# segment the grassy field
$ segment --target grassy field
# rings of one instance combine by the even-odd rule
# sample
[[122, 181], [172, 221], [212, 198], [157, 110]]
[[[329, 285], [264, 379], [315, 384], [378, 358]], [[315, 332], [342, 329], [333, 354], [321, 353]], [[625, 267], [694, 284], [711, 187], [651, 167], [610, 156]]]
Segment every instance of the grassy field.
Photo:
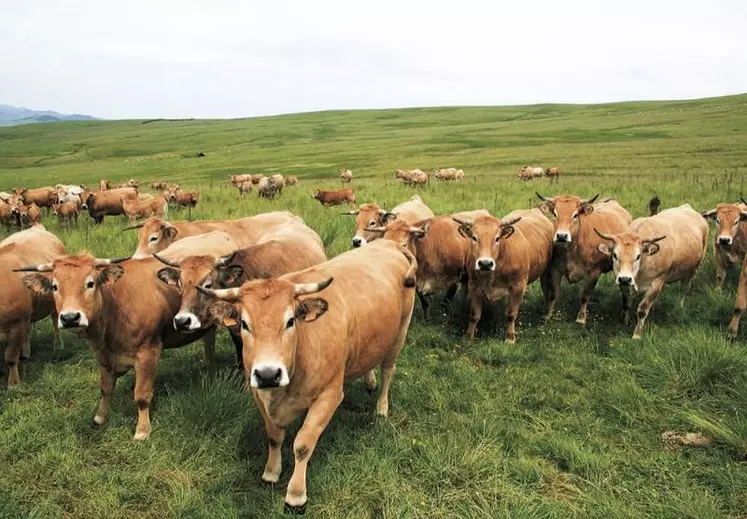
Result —
[[[520, 313], [517, 345], [504, 344], [502, 304], [479, 326], [477, 342], [462, 340], [469, 308], [461, 292], [449, 313], [424, 316], [418, 306], [392, 387], [390, 419], [373, 420], [374, 399], [359, 381], [348, 385], [344, 402], [321, 439], [309, 467], [309, 517], [643, 517], [747, 517], [747, 331], [732, 343], [724, 335], [734, 302], [737, 274], [732, 272], [723, 291], [714, 290], [715, 272], [710, 251], [684, 309], [675, 304], [679, 287], [666, 288], [649, 317], [643, 341], [631, 340], [632, 328], [618, 323], [619, 293], [608, 275], [599, 283], [585, 329], [575, 324], [577, 287], [564, 286], [558, 314], [547, 324], [540, 323], [540, 287], [532, 285]], [[391, 179], [394, 168], [462, 166], [469, 177], [463, 184], [432, 184], [417, 191], [437, 214], [484, 207], [499, 215], [537, 203], [532, 192], [614, 196], [635, 216], [644, 216], [648, 199], [656, 193], [666, 207], [688, 202], [701, 211], [743, 195], [747, 164], [747, 95], [688, 102], [655, 102], [584, 106], [545, 105], [502, 108], [450, 108], [320, 113], [231, 121], [129, 121], [44, 124], [0, 129], [0, 188], [83, 182], [170, 179], [200, 190], [201, 200], [192, 218], [237, 217], [285, 207], [297, 214], [320, 234], [331, 257], [348, 249], [354, 220], [322, 207], [308, 195], [315, 187], [337, 187], [336, 168], [351, 167], [359, 202], [376, 201], [389, 208], [414, 192]], [[165, 354], [159, 366], [151, 438], [142, 444], [132, 442], [136, 416], [132, 373], [119, 379], [109, 423], [98, 431], [90, 426], [99, 396], [97, 366], [85, 342], [66, 332], [64, 349], [54, 349], [48, 321], [33, 327], [31, 360], [22, 365], [22, 386], [0, 393], [0, 517], [148, 517], [271, 517], [282, 514], [285, 488], [293, 466], [287, 438], [282, 481], [273, 488], [259, 482], [267, 453], [262, 422], [234, 367], [231, 341], [223, 331], [218, 338], [219, 366], [205, 366], [199, 344]], [[116, 217], [96, 227], [84, 218], [77, 229], [62, 229], [48, 216], [44, 223], [64, 240], [70, 252], [89, 250], [100, 256], [122, 256], [134, 251], [135, 235]], [[238, 171], [297, 174], [302, 183], [273, 202], [238, 196], [225, 177]], [[666, 430], [701, 432], [715, 439], [713, 447], [667, 451], [659, 436]], [[558, 165], [565, 172], [556, 185], [544, 179], [523, 183], [515, 177], [520, 164]]]

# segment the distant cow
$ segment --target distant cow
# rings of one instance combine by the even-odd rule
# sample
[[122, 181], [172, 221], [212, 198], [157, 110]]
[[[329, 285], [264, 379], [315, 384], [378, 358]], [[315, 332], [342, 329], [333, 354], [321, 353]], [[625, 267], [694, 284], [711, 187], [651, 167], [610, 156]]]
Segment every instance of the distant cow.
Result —
[[654, 216], [659, 213], [660, 205], [661, 205], [661, 201], [658, 196], [653, 196], [655, 197], [651, 198], [648, 204], [649, 216]]
[[41, 223], [42, 214], [40, 209], [35, 203], [31, 202], [29, 205], [21, 203], [17, 207], [17, 216], [18, 224], [22, 227], [32, 226]]
[[184, 207], [194, 207], [198, 204], [199, 196], [199, 192], [186, 192], [179, 188], [175, 192], [175, 200], [178, 205]]
[[88, 208], [89, 214], [97, 224], [102, 223], [105, 216], [115, 216], [125, 214], [122, 202], [122, 199], [137, 199], [138, 194], [137, 190], [131, 187], [125, 188], [118, 188], [110, 190], [93, 192], [88, 195], [87, 200], [84, 200], [84, 205]]
[[168, 211], [168, 203], [166, 199], [160, 196], [142, 200], [138, 198], [121, 198], [124, 213], [130, 221], [153, 217], [165, 218]]
[[285, 179], [283, 175], [279, 174], [275, 174], [268, 178], [273, 190], [278, 194], [282, 196], [282, 192], [285, 185]]
[[16, 205], [0, 201], [0, 223], [6, 231], [13, 227], [17, 222], [16, 215], [16, 211], [14, 209]]
[[394, 178], [402, 180], [404, 184], [411, 185], [425, 185], [428, 181], [428, 175], [420, 169], [407, 170], [399, 169], [395, 171]]
[[413, 309], [415, 263], [411, 254], [390, 241], [381, 240], [370, 246], [346, 252], [320, 265], [274, 279], [250, 281], [237, 288], [221, 290], [198, 288], [201, 292], [219, 299], [210, 306], [211, 315], [223, 325], [240, 331], [246, 377], [264, 420], [269, 442], [269, 454], [262, 478], [267, 483], [278, 483], [282, 471], [281, 453], [285, 429], [305, 414], [304, 423], [294, 440], [293, 449], [296, 464], [285, 495], [285, 504], [291, 511], [303, 509], [307, 501], [306, 478], [307, 465], [319, 438], [342, 401], [344, 381], [363, 377], [370, 391], [377, 387], [375, 368], [381, 366], [381, 391], [376, 407], [377, 415], [387, 416], [389, 409], [389, 390], [398, 356], [404, 344]]
[[717, 224], [717, 230], [715, 234], [714, 247], [717, 286], [721, 288], [725, 280], [727, 270], [729, 266], [737, 265], [742, 266], [747, 254], [747, 205], [744, 201], [739, 204], [720, 204], [714, 209], [701, 213], [702, 217], [715, 220]]
[[560, 169], [557, 167], [552, 167], [548, 169], [547, 169], [545, 173], [547, 177], [551, 179], [551, 181], [554, 180], [558, 180], [560, 175]]
[[13, 386], [20, 383], [18, 366], [21, 359], [29, 359], [31, 352], [29, 338], [29, 329], [32, 322], [38, 321], [51, 314], [56, 343], [60, 343], [59, 332], [56, 325], [57, 318], [51, 293], [42, 295], [32, 294], [24, 288], [24, 283], [29, 282], [22, 276], [11, 271], [31, 263], [48, 262], [65, 253], [64, 245], [57, 237], [45, 230], [43, 226], [38, 225], [11, 235], [0, 243], [0, 272], [2, 276], [2, 290], [0, 290], [0, 336], [6, 341], [5, 358], [9, 371], [8, 386]]
[[340, 179], [342, 183], [349, 183], [351, 182], [353, 178], [353, 174], [351, 170], [343, 168], [342, 168], [338, 170]]
[[131, 179], [126, 182], [116, 187], [121, 188], [125, 188], [130, 187], [135, 189], [139, 189], [139, 181], [138, 181], [134, 179]]
[[101, 180], [100, 181], [100, 189], [101, 191], [105, 191], [111, 189], [111, 181], [103, 179]]
[[342, 190], [330, 191], [314, 190], [311, 196], [312, 198], [317, 200], [326, 207], [328, 207], [345, 203], [350, 203], [355, 204], [356, 199], [355, 196], [355, 190], [351, 188], [341, 189]]
[[34, 204], [39, 207], [51, 208], [53, 204], [57, 202], [57, 190], [53, 187], [44, 187], [35, 189], [19, 188], [15, 189], [15, 194], [18, 195], [21, 201], [26, 204]]
[[237, 185], [238, 190], [240, 195], [242, 196], [248, 193], [251, 193], [253, 184], [252, 183], [250, 179], [249, 181], [245, 181], [238, 184]]
[[56, 187], [57, 192], [56, 203], [74, 203], [80, 205], [81, 201], [80, 195], [84, 192], [84, 187], [77, 185], [64, 185], [58, 184]]
[[150, 184], [150, 188], [154, 190], [163, 190], [167, 188], [168, 184], [167, 182], [163, 181], [157, 181]]
[[550, 265], [553, 249], [553, 224], [537, 209], [515, 211], [501, 219], [490, 216], [480, 216], [469, 222], [454, 220], [460, 224], [459, 232], [473, 242], [467, 261], [468, 285], [471, 313], [466, 335], [470, 340], [474, 338], [477, 325], [481, 318], [484, 299], [491, 302], [507, 297], [506, 314], [507, 321], [505, 341], [513, 344], [516, 339], [515, 323], [528, 285], [539, 278], [544, 296], [544, 312], [548, 311], [551, 293]]
[[274, 186], [269, 177], [262, 177], [259, 181], [257, 191], [259, 197], [263, 198], [272, 199], [276, 196], [277, 192], [274, 188]]
[[73, 222], [77, 223], [80, 215], [80, 209], [78, 204], [74, 202], [69, 202], [67, 203], [55, 204], [53, 207], [53, 214], [57, 217], [60, 224], [72, 224]]
[[245, 182], [251, 182], [252, 178], [252, 174], [241, 174], [237, 175], [230, 175], [229, 180], [234, 187], [238, 187], [241, 184]]
[[536, 177], [541, 177], [546, 173], [543, 167], [537, 167], [525, 166], [520, 169], [519, 175], [520, 180], [531, 180]]
[[643, 294], [637, 310], [637, 324], [633, 335], [633, 339], [640, 339], [647, 316], [665, 284], [680, 281], [683, 286], [681, 305], [707, 249], [708, 223], [687, 203], [678, 207], [665, 210], [655, 216], [635, 219], [623, 233], [607, 234], [595, 231], [604, 242], [597, 246], [603, 254], [612, 259], [617, 284], [621, 290], [624, 321], [628, 324], [631, 295]]
[[462, 169], [450, 168], [443, 168], [436, 171], [434, 175], [436, 180], [445, 181], [456, 181], [464, 179], [464, 173]]
[[286, 177], [286, 182], [285, 182], [287, 186], [294, 186], [298, 184], [299, 182], [298, 177], [294, 175], [293, 175]]
[[536, 193], [542, 202], [539, 207], [545, 215], [554, 219], [554, 249], [551, 274], [553, 292], [547, 313], [551, 312], [560, 292], [561, 279], [564, 275], [571, 284], [583, 279], [580, 295], [580, 308], [575, 321], [579, 324], [586, 324], [588, 302], [600, 276], [612, 269], [612, 261], [597, 248], [602, 241], [594, 229], [606, 234], [616, 234], [624, 231], [632, 220], [631, 214], [614, 199], [610, 198], [594, 203], [599, 195], [586, 199], [571, 195], [560, 195], [552, 198]]
[[381, 234], [366, 230], [372, 227], [383, 227], [395, 219], [412, 224], [434, 217], [434, 213], [422, 200], [420, 196], [414, 195], [409, 199], [393, 208], [390, 212], [373, 203], [363, 204], [356, 210], [342, 213], [346, 215], [356, 216], [356, 231], [352, 241], [352, 246], [357, 248], [379, 238]]
[[251, 178], [252, 183], [256, 185], [259, 184], [260, 180], [263, 178], [265, 178], [265, 175], [261, 174], [253, 174], [252, 173]]

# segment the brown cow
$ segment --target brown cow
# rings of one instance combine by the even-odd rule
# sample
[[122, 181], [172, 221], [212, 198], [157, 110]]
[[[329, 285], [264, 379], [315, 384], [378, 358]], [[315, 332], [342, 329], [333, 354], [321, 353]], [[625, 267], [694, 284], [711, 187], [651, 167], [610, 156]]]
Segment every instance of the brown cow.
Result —
[[[181, 308], [174, 318], [174, 328], [181, 331], [191, 331], [213, 327], [215, 323], [208, 312], [208, 301], [195, 287], [200, 286], [207, 288], [232, 288], [254, 279], [277, 277], [287, 273], [299, 271], [321, 263], [327, 260], [320, 238], [315, 232], [303, 224], [294, 222], [271, 230], [264, 235], [260, 243], [234, 251], [226, 256], [214, 247], [195, 256], [186, 257], [180, 261], [173, 262], [164, 257], [169, 250], [190, 238], [177, 242], [156, 257], [168, 266], [157, 273], [160, 280], [181, 288]], [[241, 367], [241, 341], [237, 334], [231, 334], [236, 348], [237, 362]]]
[[691, 286], [693, 278], [706, 253], [708, 237], [708, 224], [688, 203], [678, 207], [665, 210], [653, 217], [639, 218], [633, 221], [624, 232], [613, 235], [596, 232], [605, 241], [598, 246], [601, 252], [612, 259], [616, 282], [621, 291], [624, 323], [629, 322], [630, 299], [633, 294], [643, 294], [637, 309], [637, 324], [632, 337], [640, 340], [647, 316], [665, 284], [681, 282], [683, 287], [680, 303], [683, 307], [685, 297]]
[[260, 180], [266, 177], [262, 174], [252, 174], [251, 176], [251, 180], [254, 185], [259, 184]]
[[434, 217], [434, 213], [422, 200], [420, 196], [415, 195], [406, 201], [393, 208], [391, 212], [384, 210], [377, 204], [373, 203], [363, 204], [357, 210], [349, 211], [342, 214], [356, 216], [356, 232], [352, 240], [353, 247], [359, 247], [380, 237], [380, 233], [368, 231], [369, 227], [381, 227], [396, 219], [412, 224]]
[[3, 202], [0, 202], [0, 223], [6, 231], [17, 224], [17, 220], [16, 215], [17, 213], [16, 204], [12, 204]]
[[87, 199], [83, 201], [83, 205], [88, 209], [90, 215], [97, 224], [103, 223], [104, 216], [115, 216], [125, 214], [122, 199], [137, 199], [138, 193], [136, 189], [131, 187], [125, 188], [118, 188], [110, 190], [93, 192], [87, 195]]
[[130, 187], [135, 189], [139, 189], [139, 181], [138, 181], [134, 179], [129, 179], [128, 181], [117, 186], [119, 188], [126, 188]]
[[80, 209], [77, 203], [71, 202], [59, 204], [53, 205], [53, 214], [57, 217], [60, 224], [72, 224], [73, 222], [77, 223], [80, 215]]
[[285, 179], [283, 175], [279, 174], [276, 174], [269, 177], [269, 181], [272, 188], [277, 194], [282, 196], [282, 191], [285, 185]]
[[150, 184], [150, 188], [157, 191], [166, 189], [168, 185], [168, 183], [164, 181], [157, 181]]
[[252, 182], [252, 174], [241, 174], [239, 175], [230, 175], [229, 180], [234, 187], [239, 187], [239, 185], [245, 182]]
[[506, 342], [513, 344], [516, 340], [515, 323], [528, 285], [540, 278], [545, 301], [544, 312], [548, 311], [551, 293], [550, 267], [553, 249], [553, 224], [537, 209], [514, 211], [501, 220], [492, 216], [479, 216], [471, 222], [454, 219], [460, 224], [459, 232], [473, 243], [467, 260], [468, 288], [472, 315], [465, 335], [470, 339], [474, 338], [477, 325], [481, 317], [484, 300], [496, 301], [508, 296], [506, 311]]
[[303, 509], [307, 501], [306, 480], [307, 465], [320, 437], [342, 400], [344, 381], [364, 377], [367, 387], [372, 391], [377, 385], [374, 369], [381, 365], [382, 386], [376, 407], [376, 414], [387, 416], [389, 409], [388, 396], [397, 358], [404, 344], [413, 309], [415, 260], [408, 251], [387, 240], [382, 240], [367, 247], [346, 252], [320, 265], [275, 279], [250, 281], [239, 288], [211, 290], [199, 286], [199, 291], [220, 299], [210, 306], [211, 315], [225, 326], [237, 328], [242, 336], [245, 372], [256, 403], [264, 420], [269, 442], [269, 453], [262, 480], [271, 483], [278, 483], [282, 469], [281, 452], [285, 429], [306, 412], [304, 422], [293, 443], [295, 465], [285, 498], [286, 505], [291, 511]]
[[15, 192], [24, 204], [34, 204], [39, 207], [51, 208], [53, 204], [57, 202], [57, 189], [54, 187], [43, 187], [35, 189], [17, 188]]
[[17, 207], [17, 222], [20, 227], [32, 226], [41, 223], [42, 214], [40, 210], [33, 201], [30, 205], [20, 204]]
[[215, 220], [167, 222], [158, 218], [151, 218], [142, 223], [130, 227], [127, 229], [139, 229], [137, 249], [132, 257], [136, 259], [148, 257], [167, 248], [173, 242], [187, 237], [214, 231], [226, 231], [236, 242], [238, 248], [244, 248], [259, 242], [266, 233], [275, 228], [291, 223], [298, 223], [303, 224], [303, 220], [287, 211], [277, 211], [234, 220]]
[[299, 181], [297, 176], [293, 175], [287, 177], [285, 182], [288, 187], [298, 185]]
[[464, 179], [464, 173], [462, 169], [450, 168], [441, 168], [435, 172], [434, 176], [436, 180], [445, 181], [458, 181]]
[[[5, 360], [9, 370], [8, 385], [12, 386], [21, 383], [18, 368], [19, 360], [30, 358], [29, 328], [31, 323], [42, 319], [51, 313], [51, 318], [55, 325], [57, 319], [51, 295], [36, 296], [29, 293], [24, 287], [25, 278], [11, 272], [29, 263], [48, 262], [65, 253], [64, 245], [57, 237], [45, 230], [43, 226], [38, 225], [13, 234], [0, 243], [0, 272], [3, 280], [0, 292], [0, 338], [7, 342], [5, 350]], [[54, 325], [56, 343], [60, 344], [59, 332]]]
[[747, 205], [744, 201], [740, 204], [720, 204], [714, 209], [701, 213], [702, 217], [715, 220], [718, 228], [715, 234], [714, 249], [716, 272], [716, 284], [719, 289], [723, 287], [728, 267], [735, 265], [742, 265], [747, 254]]
[[121, 198], [122, 206], [125, 214], [130, 221], [134, 221], [138, 219], [154, 217], [165, 218], [168, 211], [168, 202], [164, 197], [159, 196], [142, 200], [138, 198]]
[[552, 180], [559, 180], [560, 173], [560, 169], [557, 167], [550, 167], [552, 168], [547, 169], [545, 173], [546, 176]]
[[185, 192], [179, 188], [174, 191], [175, 197], [175, 201], [179, 206], [186, 207], [196, 207], [199, 197], [199, 192]]
[[351, 182], [353, 178], [353, 174], [351, 170], [343, 168], [341, 168], [338, 170], [341, 183], [349, 183]]
[[243, 182], [242, 182], [236, 185], [239, 191], [240, 196], [242, 196], [248, 193], [251, 193], [253, 184], [252, 184], [251, 180]]
[[612, 197], [594, 204], [599, 195], [586, 199], [571, 195], [560, 195], [549, 199], [536, 192], [542, 202], [539, 207], [546, 216], [555, 218], [554, 225], [555, 230], [553, 240], [555, 245], [552, 264], [552, 284], [553, 292], [547, 314], [551, 312], [559, 296], [562, 275], [571, 283], [583, 280], [580, 296], [580, 308], [575, 321], [579, 324], [586, 324], [588, 302], [601, 274], [612, 270], [612, 261], [598, 250], [598, 246], [603, 240], [594, 232], [594, 228], [605, 234], [616, 234], [625, 230], [632, 220], [631, 214]]
[[105, 191], [111, 189], [111, 181], [103, 179], [101, 180], [100, 181], [100, 188], [99, 188], [101, 191]]
[[337, 205], [344, 203], [350, 203], [355, 204], [355, 190], [352, 188], [340, 189], [342, 190], [330, 191], [314, 190], [311, 196], [312, 198], [317, 200], [326, 207]]

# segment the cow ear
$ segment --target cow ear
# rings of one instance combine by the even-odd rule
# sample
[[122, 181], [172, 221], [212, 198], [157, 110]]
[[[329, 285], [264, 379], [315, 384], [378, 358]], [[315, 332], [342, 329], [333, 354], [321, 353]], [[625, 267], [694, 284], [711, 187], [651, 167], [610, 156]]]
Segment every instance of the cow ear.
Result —
[[641, 250], [642, 254], [646, 254], [647, 255], [652, 256], [658, 253], [660, 249], [659, 245], [656, 243], [644, 243]]
[[386, 225], [391, 222], [395, 220], [396, 220], [397, 216], [396, 214], [390, 212], [386, 212], [381, 216], [380, 220], [382, 225]]
[[469, 224], [465, 223], [461, 223], [458, 228], [458, 233], [463, 237], [471, 240], [473, 237], [472, 226]]
[[506, 239], [510, 237], [515, 231], [515, 227], [512, 225], [503, 225], [505, 226], [501, 226], [501, 232], [499, 236], [500, 239]]
[[121, 265], [111, 264], [101, 269], [97, 278], [97, 284], [100, 286], [105, 286], [113, 283], [119, 279], [124, 273], [124, 269]]
[[49, 295], [52, 291], [52, 283], [48, 276], [40, 273], [32, 273], [34, 274], [25, 275], [22, 279], [23, 285], [33, 294], [39, 297]]
[[178, 232], [176, 228], [172, 226], [169, 226], [164, 229], [164, 233], [167, 238], [173, 239], [175, 238]]
[[598, 244], [597, 248], [599, 252], [606, 256], [611, 256], [613, 251], [613, 245], [610, 243], [603, 242], [603, 243]]
[[713, 210], [706, 211], [701, 213], [701, 216], [706, 219], [715, 219], [717, 211], [716, 209], [711, 209]]
[[220, 283], [223, 288], [234, 288], [240, 286], [239, 282], [244, 273], [243, 267], [236, 265], [231, 265], [220, 269], [219, 278]]
[[326, 300], [319, 298], [310, 298], [300, 302], [296, 312], [296, 318], [308, 322], [313, 321], [328, 311], [328, 304]]
[[594, 209], [592, 205], [588, 203], [586, 203], [581, 206], [581, 210], [585, 215], [589, 215], [593, 213]]
[[747, 212], [743, 211], [741, 211], [740, 214], [740, 221], [747, 221]]
[[180, 272], [176, 269], [171, 267], [167, 267], [158, 271], [157, 274], [158, 279], [170, 286], [178, 287], [178, 283], [180, 276]]
[[236, 305], [228, 302], [219, 300], [212, 303], [208, 308], [209, 315], [216, 321], [225, 327], [230, 328], [237, 327], [239, 320], [239, 313]]
[[546, 215], [548, 217], [553, 217], [554, 215], [554, 205], [552, 202], [546, 200], [542, 202], [541, 202], [538, 207], [542, 213]]

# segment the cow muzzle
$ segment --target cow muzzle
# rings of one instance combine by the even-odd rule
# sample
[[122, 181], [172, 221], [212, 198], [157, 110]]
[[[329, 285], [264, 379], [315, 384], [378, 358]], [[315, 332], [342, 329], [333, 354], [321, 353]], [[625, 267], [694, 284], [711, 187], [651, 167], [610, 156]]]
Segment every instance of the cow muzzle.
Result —
[[475, 266], [476, 270], [481, 271], [495, 271], [495, 261], [491, 258], [479, 258], [476, 262]]
[[731, 246], [733, 241], [731, 237], [729, 236], [719, 236], [718, 241], [719, 245], [724, 246]]
[[289, 382], [288, 372], [285, 366], [277, 364], [258, 364], [253, 367], [250, 383], [250, 387], [258, 389], [272, 389], [287, 386]]
[[554, 242], [558, 244], [568, 244], [572, 242], [570, 233], [566, 232], [562, 232], [560, 231], [555, 233], [554, 238]]
[[192, 331], [197, 330], [201, 328], [202, 324], [199, 318], [195, 315], [191, 313], [185, 312], [180, 312], [174, 317], [173, 322], [174, 328], [178, 331]]
[[624, 287], [627, 286], [631, 286], [633, 281], [632, 277], [627, 275], [618, 275], [616, 279], [617, 284]]
[[362, 237], [358, 236], [355, 236], [352, 240], [352, 245], [354, 248], [358, 248], [366, 244], [366, 239]]
[[58, 328], [63, 329], [87, 327], [89, 323], [85, 313], [78, 311], [66, 311], [60, 313], [58, 317]]

